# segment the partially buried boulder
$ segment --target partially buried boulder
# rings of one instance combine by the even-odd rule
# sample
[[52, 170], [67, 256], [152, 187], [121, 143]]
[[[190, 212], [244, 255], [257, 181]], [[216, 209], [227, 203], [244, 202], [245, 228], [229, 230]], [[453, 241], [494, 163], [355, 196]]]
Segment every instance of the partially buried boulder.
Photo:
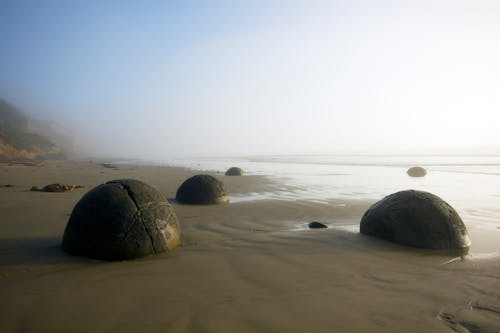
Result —
[[180, 244], [180, 227], [175, 213], [172, 207], [156, 189], [140, 181], [131, 179], [124, 179], [111, 181], [96, 187], [84, 195], [74, 207], [64, 233], [62, 246], [65, 251], [73, 255], [86, 256], [106, 260], [126, 260], [171, 250]]
[[415, 247], [437, 249], [466, 249], [471, 245], [467, 230], [462, 220], [456, 211], [446, 202], [437, 196], [427, 192], [412, 190], [406, 190], [389, 195], [373, 205], [366, 211], [361, 220], [360, 227], [361, 233], [378, 237], [401, 244]]
[[327, 225], [324, 224], [320, 222], [316, 221], [312, 221], [307, 224], [310, 229], [315, 229], [328, 228]]
[[55, 192], [59, 193], [73, 190], [76, 187], [72, 185], [65, 185], [57, 183], [53, 183], [55, 184], [50, 184], [45, 186], [41, 189], [35, 186], [33, 186], [30, 190], [30, 191], [49, 192]]
[[197, 175], [185, 180], [176, 193], [176, 200], [182, 203], [191, 204], [214, 204], [227, 203], [229, 200], [228, 193], [223, 183], [214, 177], [209, 175]]
[[242, 176], [243, 174], [243, 170], [241, 168], [237, 167], [230, 167], [225, 173], [226, 176]]
[[412, 167], [407, 170], [407, 174], [412, 177], [424, 177], [427, 173], [426, 169], [423, 169], [425, 168], [418, 166], [414, 166], [416, 167]]

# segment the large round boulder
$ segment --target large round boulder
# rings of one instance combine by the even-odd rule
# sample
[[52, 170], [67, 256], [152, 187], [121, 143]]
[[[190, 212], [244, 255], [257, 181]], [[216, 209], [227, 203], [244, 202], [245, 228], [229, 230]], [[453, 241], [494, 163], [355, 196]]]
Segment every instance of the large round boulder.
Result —
[[125, 179], [111, 181], [94, 188], [84, 195], [74, 207], [64, 233], [62, 245], [64, 250], [73, 255], [86, 256], [106, 260], [126, 260], [171, 250], [180, 244], [180, 227], [175, 213], [172, 207], [156, 189], [138, 180]]
[[228, 193], [223, 183], [215, 177], [208, 175], [195, 175], [185, 181], [179, 188], [176, 194], [176, 200], [182, 203], [191, 204], [214, 204], [225, 203], [229, 201]]
[[243, 170], [241, 168], [237, 167], [230, 167], [225, 173], [226, 176], [242, 176], [243, 174]]
[[414, 166], [416, 167], [412, 167], [407, 170], [407, 174], [411, 177], [424, 177], [427, 173], [426, 169], [423, 169], [425, 168], [418, 166]]
[[437, 249], [467, 249], [471, 243], [469, 239], [467, 230], [462, 220], [456, 211], [446, 202], [436, 195], [423, 191], [407, 190], [392, 194], [373, 204], [364, 214], [360, 223], [360, 233], [376, 236], [394, 242], [415, 247]]

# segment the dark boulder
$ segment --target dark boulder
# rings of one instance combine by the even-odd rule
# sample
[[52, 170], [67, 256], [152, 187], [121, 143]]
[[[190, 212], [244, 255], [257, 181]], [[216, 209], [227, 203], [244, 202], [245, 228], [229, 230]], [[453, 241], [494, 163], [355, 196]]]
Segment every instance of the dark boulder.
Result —
[[313, 229], [328, 228], [327, 225], [324, 224], [320, 222], [316, 221], [312, 221], [307, 224], [309, 228]]
[[407, 170], [407, 174], [412, 177], [424, 177], [427, 173], [426, 169], [423, 169], [425, 168], [418, 166], [414, 166], [416, 167], [412, 167]]
[[446, 202], [437, 196], [427, 192], [412, 190], [407, 190], [392, 194], [373, 204], [364, 214], [360, 223], [360, 233], [376, 236], [394, 242], [415, 247], [437, 249], [465, 249], [471, 246], [467, 230], [462, 220], [455, 210]]
[[228, 169], [225, 174], [227, 176], [242, 176], [243, 174], [243, 170], [241, 168], [237, 167], [232, 167]]
[[172, 207], [156, 189], [140, 181], [129, 179], [111, 181], [96, 187], [84, 195], [74, 207], [64, 233], [62, 245], [64, 250], [71, 254], [106, 260], [123, 260], [141, 257], [170, 250], [180, 244], [180, 227], [175, 213]]
[[212, 204], [227, 203], [229, 200], [228, 193], [223, 183], [214, 177], [209, 175], [196, 175], [186, 180], [179, 188], [176, 194], [176, 200], [182, 203], [191, 204]]

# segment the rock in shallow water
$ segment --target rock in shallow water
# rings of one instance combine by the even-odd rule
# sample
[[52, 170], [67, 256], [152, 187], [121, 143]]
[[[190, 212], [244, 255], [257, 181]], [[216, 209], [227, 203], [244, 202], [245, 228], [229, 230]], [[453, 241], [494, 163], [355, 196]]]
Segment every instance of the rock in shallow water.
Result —
[[229, 200], [228, 193], [223, 183], [214, 177], [209, 175], [196, 175], [186, 180], [179, 188], [176, 194], [176, 200], [182, 203], [191, 204], [214, 204], [227, 203]]
[[241, 168], [237, 167], [230, 167], [225, 173], [226, 176], [242, 176], [243, 174], [243, 170]]
[[175, 213], [172, 207], [156, 189], [140, 181], [129, 179], [111, 181], [96, 187], [83, 196], [75, 206], [72, 212], [64, 233], [62, 245], [64, 250], [71, 254], [106, 260], [122, 260], [136, 258], [173, 249], [180, 244], [180, 227]]
[[427, 173], [427, 172], [423, 167], [415, 166], [417, 167], [412, 167], [407, 170], [407, 174], [412, 177], [424, 177]]
[[373, 205], [366, 211], [361, 220], [360, 227], [361, 233], [378, 237], [394, 242], [415, 247], [437, 249], [466, 249], [471, 245], [467, 230], [462, 220], [456, 211], [446, 202], [437, 196], [427, 192], [412, 190], [408, 190], [392, 194], [384, 198]]
[[314, 221], [312, 221], [307, 224], [309, 228], [314, 229], [325, 228], [329, 228], [326, 225], [320, 222]]

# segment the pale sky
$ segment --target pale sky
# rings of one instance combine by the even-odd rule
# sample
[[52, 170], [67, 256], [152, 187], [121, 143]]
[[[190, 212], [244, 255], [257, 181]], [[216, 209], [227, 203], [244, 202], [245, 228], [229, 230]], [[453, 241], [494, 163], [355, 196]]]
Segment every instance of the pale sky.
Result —
[[111, 157], [130, 157], [165, 160], [171, 157], [301, 153], [400, 152], [454, 151], [500, 148], [500, 0], [340, 1], [3, 1], [0, 5], [0, 96], [40, 118], [53, 119], [72, 131], [88, 154]]

